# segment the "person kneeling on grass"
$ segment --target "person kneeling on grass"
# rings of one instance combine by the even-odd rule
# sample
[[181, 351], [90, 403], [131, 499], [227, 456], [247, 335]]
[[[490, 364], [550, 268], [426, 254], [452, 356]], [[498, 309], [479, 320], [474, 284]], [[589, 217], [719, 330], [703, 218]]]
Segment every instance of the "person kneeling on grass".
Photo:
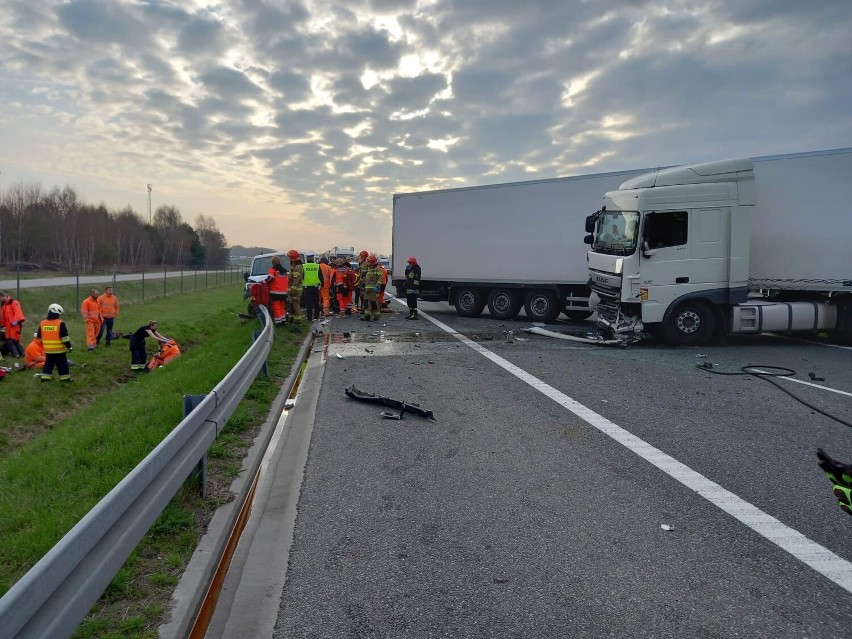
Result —
[[149, 324], [140, 327], [131, 335], [129, 348], [131, 353], [131, 371], [138, 372], [148, 372], [147, 363], [146, 340], [149, 337], [156, 339], [159, 343], [164, 344], [170, 339], [162, 335], [157, 331], [158, 325], [158, 321], [152, 320], [147, 323]]

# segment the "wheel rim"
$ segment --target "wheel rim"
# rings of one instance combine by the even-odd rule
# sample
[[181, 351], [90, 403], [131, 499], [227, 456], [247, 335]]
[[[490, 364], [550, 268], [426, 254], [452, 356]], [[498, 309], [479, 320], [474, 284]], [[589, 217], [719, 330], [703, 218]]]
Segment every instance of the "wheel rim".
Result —
[[472, 293], [466, 291], [459, 295], [457, 302], [458, 307], [465, 311], [469, 311], [473, 309], [474, 305], [474, 297]]
[[534, 297], [530, 306], [532, 311], [534, 315], [539, 316], [543, 316], [547, 314], [550, 310], [550, 305], [549, 301], [546, 297], [538, 296]]
[[506, 312], [510, 309], [511, 305], [511, 301], [508, 295], [503, 294], [499, 294], [494, 296], [493, 301], [494, 308], [499, 312]]
[[702, 324], [701, 314], [691, 309], [687, 309], [678, 314], [676, 321], [676, 326], [679, 332], [688, 335], [694, 334], [701, 330]]

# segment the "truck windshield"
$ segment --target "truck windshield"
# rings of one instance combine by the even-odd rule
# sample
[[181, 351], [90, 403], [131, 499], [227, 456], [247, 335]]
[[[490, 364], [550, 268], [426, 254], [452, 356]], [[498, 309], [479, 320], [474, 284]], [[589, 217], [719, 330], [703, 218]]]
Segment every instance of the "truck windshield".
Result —
[[624, 255], [632, 254], [636, 248], [639, 223], [639, 213], [631, 211], [607, 210], [598, 218], [593, 246], [594, 251], [607, 254]]

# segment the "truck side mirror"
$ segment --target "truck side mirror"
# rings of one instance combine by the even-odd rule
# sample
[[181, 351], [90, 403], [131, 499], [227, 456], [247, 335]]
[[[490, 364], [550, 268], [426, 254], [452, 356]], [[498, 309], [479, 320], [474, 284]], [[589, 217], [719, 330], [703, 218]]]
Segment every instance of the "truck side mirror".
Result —
[[245, 282], [248, 282], [249, 278], [249, 272], [247, 271], [243, 273], [243, 278]]
[[[585, 233], [593, 233], [595, 225], [596, 217], [595, 215], [590, 215], [585, 218]], [[586, 242], [589, 243], [591, 242]]]
[[651, 249], [649, 244], [647, 240], [643, 240], [642, 245], [642, 257], [651, 257], [657, 252], [656, 249]]
[[589, 245], [593, 244], [594, 240], [594, 236], [591, 234], [584, 236], [584, 243]]

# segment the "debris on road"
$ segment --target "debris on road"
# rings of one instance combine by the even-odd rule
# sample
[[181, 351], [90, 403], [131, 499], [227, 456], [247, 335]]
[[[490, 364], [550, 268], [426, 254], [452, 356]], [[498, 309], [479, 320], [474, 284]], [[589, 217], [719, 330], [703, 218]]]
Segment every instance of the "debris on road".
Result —
[[338, 359], [344, 359], [344, 357], [341, 353], [337, 353], [335, 354]]
[[817, 377], [815, 373], [811, 372], [810, 371], [809, 376], [810, 380], [819, 382], [823, 382], [826, 380], [825, 379], [821, 377]]
[[674, 526], [667, 524], [661, 524], [661, 529], [665, 531], [674, 531]]
[[[355, 386], [345, 389], [345, 394], [350, 398], [369, 403], [377, 404], [397, 409], [402, 412], [408, 412], [428, 419], [432, 421], [437, 421], [434, 416], [433, 411], [422, 408], [417, 403], [410, 403], [386, 397], [379, 396], [357, 389]], [[392, 414], [385, 414], [383, 411], [382, 416], [387, 417]], [[389, 417], [395, 419], [401, 419], [401, 417]]]
[[547, 337], [575, 341], [590, 344], [606, 345], [608, 346], [612, 345], [624, 347], [629, 343], [625, 340], [617, 339], [611, 339], [587, 337], [581, 337], [558, 332], [545, 329], [534, 325], [533, 327], [524, 329], [525, 332], [541, 335]]

